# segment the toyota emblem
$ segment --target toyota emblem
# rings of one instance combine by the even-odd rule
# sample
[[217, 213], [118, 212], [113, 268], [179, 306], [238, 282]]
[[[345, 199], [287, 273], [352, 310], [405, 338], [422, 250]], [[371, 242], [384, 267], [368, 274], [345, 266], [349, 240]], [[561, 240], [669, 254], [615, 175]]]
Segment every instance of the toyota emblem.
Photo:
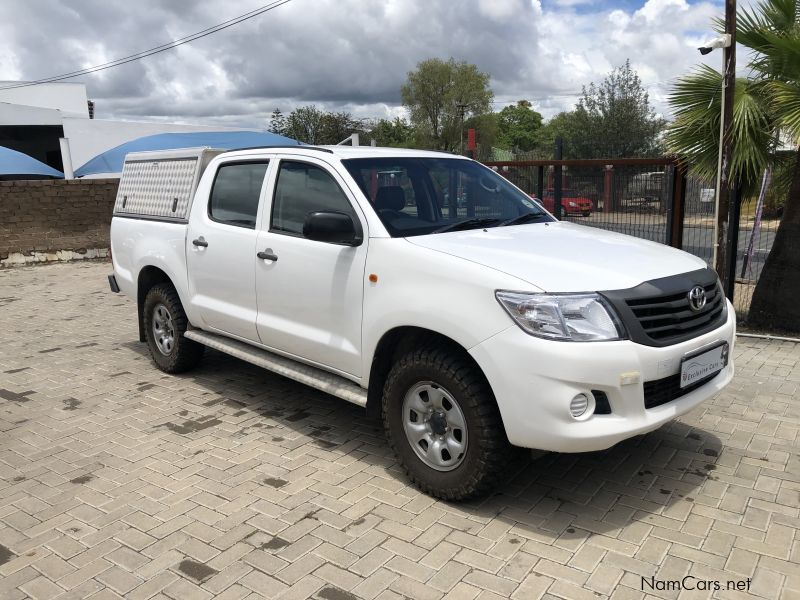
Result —
[[706, 293], [703, 287], [699, 286], [696, 286], [690, 290], [687, 295], [690, 308], [692, 311], [697, 312], [701, 311], [707, 302]]

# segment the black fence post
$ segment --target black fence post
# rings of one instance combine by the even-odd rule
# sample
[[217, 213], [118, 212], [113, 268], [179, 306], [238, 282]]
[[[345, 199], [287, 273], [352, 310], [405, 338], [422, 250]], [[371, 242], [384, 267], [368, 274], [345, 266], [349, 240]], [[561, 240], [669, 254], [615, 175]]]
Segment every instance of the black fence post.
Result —
[[540, 165], [537, 169], [538, 173], [537, 174], [537, 178], [536, 193], [539, 200], [543, 200], [544, 186], [544, 166]]
[[[562, 219], [562, 166], [558, 164], [553, 167], [554, 180], [553, 183], [554, 205], [554, 211], [555, 215], [558, 219]], [[563, 159], [563, 141], [560, 137], [555, 139], [555, 153], [554, 158], [559, 161]]]
[[728, 225], [728, 239], [725, 241], [727, 246], [726, 250], [727, 258], [725, 278], [723, 283], [726, 297], [733, 303], [735, 291], [736, 269], [738, 255], [739, 229], [741, 198], [741, 187], [738, 182], [735, 182], [731, 190], [729, 206]]
[[[674, 166], [668, 170], [665, 166], [665, 177], [668, 172], [671, 179], [670, 191], [672, 191], [670, 201], [666, 203], [666, 216], [665, 239], [665, 244], [672, 245], [673, 240], [674, 212], [675, 196], [674, 192], [677, 176], [677, 170]], [[666, 193], [662, 185], [661, 198]]]

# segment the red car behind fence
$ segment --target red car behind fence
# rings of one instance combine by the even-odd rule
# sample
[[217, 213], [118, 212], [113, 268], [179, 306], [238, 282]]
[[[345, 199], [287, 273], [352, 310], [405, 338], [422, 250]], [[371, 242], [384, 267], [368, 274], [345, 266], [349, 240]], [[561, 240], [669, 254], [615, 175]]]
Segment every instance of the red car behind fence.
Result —
[[[594, 203], [589, 199], [581, 195], [577, 190], [567, 188], [562, 190], [562, 215], [555, 215], [560, 218], [562, 216], [589, 216], [594, 209]], [[532, 194], [530, 196], [536, 200], [548, 211], [555, 214], [555, 206], [554, 193], [552, 189], [544, 190], [543, 199], [538, 199]]]

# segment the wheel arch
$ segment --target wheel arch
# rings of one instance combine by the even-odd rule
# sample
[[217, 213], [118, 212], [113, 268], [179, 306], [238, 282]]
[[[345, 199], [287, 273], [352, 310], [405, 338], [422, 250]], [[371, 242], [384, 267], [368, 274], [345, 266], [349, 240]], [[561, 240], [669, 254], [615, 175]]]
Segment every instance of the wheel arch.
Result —
[[148, 265], [140, 269], [137, 280], [137, 316], [139, 332], [139, 340], [144, 343], [146, 339], [144, 325], [144, 311], [143, 311], [145, 299], [149, 291], [156, 285], [163, 283], [168, 283], [177, 288], [172, 280], [166, 272], [157, 266], [152, 265]]
[[430, 345], [445, 346], [460, 354], [472, 363], [485, 379], [485, 375], [479, 365], [463, 345], [448, 336], [427, 328], [415, 326], [398, 326], [384, 333], [377, 344], [372, 360], [369, 374], [368, 393], [366, 409], [368, 417], [379, 417], [381, 412], [381, 402], [384, 384], [394, 362], [401, 356], [413, 348]]

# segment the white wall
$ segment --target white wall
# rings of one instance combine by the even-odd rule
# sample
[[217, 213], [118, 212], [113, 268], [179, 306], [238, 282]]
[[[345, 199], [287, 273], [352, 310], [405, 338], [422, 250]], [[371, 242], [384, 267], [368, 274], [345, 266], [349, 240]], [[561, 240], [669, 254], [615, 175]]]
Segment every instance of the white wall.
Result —
[[62, 115], [58, 110], [19, 105], [0, 102], [0, 125], [9, 125], [13, 126], [24, 125], [51, 125], [60, 126], [62, 123]]
[[[60, 110], [64, 116], [88, 118], [88, 102], [85, 84], [79, 83], [64, 83], [58, 82], [6, 89], [0, 89], [0, 102], [5, 102], [35, 107]], [[0, 81], [0, 88], [22, 83], [17, 81]]]
[[245, 128], [231, 128], [196, 125], [144, 122], [112, 121], [92, 119], [65, 118], [63, 120], [64, 134], [69, 140], [72, 163], [75, 170], [99, 154], [128, 141], [144, 136], [162, 133], [171, 133], [201, 131], [241, 131]]
[[[72, 165], [76, 169], [103, 152], [133, 139], [153, 134], [201, 131], [227, 131], [244, 130], [240, 128], [154, 122], [138, 122], [89, 119], [86, 89], [83, 83], [52, 83], [0, 90], [0, 125], [63, 125], [64, 137], [68, 138]], [[20, 83], [12, 81], [0, 82], [0, 88]]]

